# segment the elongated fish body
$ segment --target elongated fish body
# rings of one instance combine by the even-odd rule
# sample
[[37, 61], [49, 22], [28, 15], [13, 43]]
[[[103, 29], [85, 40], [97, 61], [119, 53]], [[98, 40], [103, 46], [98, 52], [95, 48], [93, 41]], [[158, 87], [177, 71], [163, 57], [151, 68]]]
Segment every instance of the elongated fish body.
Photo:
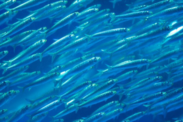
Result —
[[85, 10], [80, 13], [79, 14], [77, 18], [77, 20], [80, 20], [92, 15], [93, 14], [99, 11], [100, 10], [96, 8], [93, 8]]
[[85, 122], [96, 122], [101, 118], [106, 115], [105, 114], [104, 112], [100, 112], [102, 113], [98, 113], [89, 117], [85, 119]]
[[6, 88], [8, 87], [10, 82], [8, 81], [2, 81], [4, 82], [0, 82], [0, 91], [1, 91]]
[[71, 106], [70, 106], [64, 110], [60, 112], [54, 116], [52, 117], [55, 119], [62, 118], [62, 117], [67, 115], [75, 111], [77, 112], [78, 107], [77, 103], [75, 106], [75, 104]]
[[6, 50], [1, 52], [0, 53], [0, 60], [4, 58], [8, 53], [8, 51]]
[[48, 29], [45, 27], [43, 27], [37, 30], [34, 30], [33, 32], [26, 36], [22, 39], [17, 42], [16, 45], [19, 45], [23, 47], [23, 48], [32, 45], [30, 44], [34, 44], [35, 41], [45, 39], [46, 37], [46, 33], [44, 32]]
[[182, 51], [183, 51], [182, 49], [174, 49], [176, 50], [172, 50], [166, 53], [162, 54], [162, 57], [161, 55], [157, 58], [153, 60], [152, 59], [152, 63], [157, 64], [155, 63], [160, 63], [161, 62], [169, 59], [172, 58], [176, 57], [183, 53]]
[[182, 79], [183, 73], [182, 72], [178, 74], [176, 74], [170, 78], [170, 81], [174, 82], [172, 83], [181, 82], [183, 78]]
[[165, 7], [170, 3], [174, 1], [168, 0], [163, 0], [158, 2], [157, 2], [150, 5], [146, 5], [143, 7], [137, 10], [156, 10], [161, 9]]
[[86, 42], [90, 42], [89, 41], [87, 37], [84, 37], [80, 38], [70, 43], [59, 50], [54, 54], [61, 54], [67, 51], [68, 52], [74, 50], [79, 49], [83, 47], [88, 43]]
[[61, 74], [57, 73], [53, 72], [55, 73], [46, 74], [45, 76], [41, 77], [30, 83], [24, 86], [23, 89], [34, 87], [39, 85], [47, 83], [53, 80]]
[[80, 13], [76, 12], [74, 13], [73, 13], [60, 20], [53, 25], [47, 32], [48, 34], [52, 33], [61, 28], [74, 21], [74, 20], [78, 15]]
[[[68, 13], [72, 13], [73, 11], [77, 11], [81, 8], [85, 6], [85, 7], [93, 1], [94, 0], [76, 0], [69, 6], [68, 11]], [[67, 12], [66, 11], [66, 13], [67, 13]]]
[[134, 101], [135, 102], [130, 103], [130, 105], [136, 104], [140, 104], [149, 103], [160, 99], [166, 95], [168, 93], [164, 92], [159, 92], [157, 93], [148, 95], [143, 97], [139, 99]]
[[115, 86], [118, 81], [117, 79], [114, 79], [110, 80], [107, 82], [101, 85], [95, 90], [83, 98], [84, 99], [89, 99], [95, 96], [97, 96], [97, 95], [107, 91], [114, 86]]
[[[58, 13], [62, 14], [64, 10], [66, 7], [67, 6], [61, 5], [63, 6], [59, 6], [53, 7], [48, 10], [44, 12], [39, 11], [39, 12], [34, 13], [30, 16], [35, 16], [36, 20], [36, 21], [40, 21], [47, 18], [51, 18], [52, 19], [54, 15], [56, 15]], [[28, 17], [30, 17], [29, 15]]]
[[136, 74], [134, 78], [136, 79], [140, 79], [144, 76], [153, 76], [157, 75], [160, 68], [159, 66], [155, 66], [157, 67], [150, 68], [145, 70], [141, 72], [138, 72], [137, 76]]
[[12, 70], [25, 66], [30, 64], [34, 62], [39, 59], [40, 59], [41, 62], [40, 56], [41, 58], [41, 54], [39, 53], [36, 54], [34, 54], [24, 59], [19, 62], [13, 64], [5, 68], [4, 69], [4, 73], [8, 70]]
[[0, 81], [8, 80], [12, 79], [17, 76], [21, 73], [25, 71], [29, 68], [29, 66], [25, 66], [23, 67], [22, 67], [7, 74], [7, 75], [0, 77]]
[[174, 15], [178, 15], [182, 13], [183, 13], [183, 7], [181, 6], [173, 6], [175, 7], [168, 8], [154, 14], [146, 18], [149, 18], [147, 19], [156, 18], [169, 17]]
[[6, 0], [8, 1], [4, 1], [4, 2], [0, 4], [0, 10], [4, 10], [3, 9], [8, 7], [14, 4], [15, 2], [16, 4], [16, 0]]
[[[64, 119], [55, 119], [52, 121], [57, 122], [64, 122]], [[84, 119], [83, 121], [79, 120], [79, 122], [82, 121], [80, 122], [84, 122]]]
[[27, 73], [21, 77], [19, 75], [19, 79], [18, 77], [17, 79], [10, 82], [10, 86], [17, 86], [17, 85], [25, 83], [29, 81], [33, 80], [39, 76], [41, 72], [39, 71], [33, 71], [35, 72]]
[[11, 90], [5, 93], [1, 93], [0, 100], [0, 106], [2, 106], [8, 102], [16, 96], [20, 91], [18, 90]]
[[29, 0], [13, 8], [13, 10], [17, 10], [21, 11], [27, 9], [38, 5], [47, 1], [48, 0], [43, 0], [39, 1], [35, 0]]
[[123, 112], [123, 109], [119, 108], [117, 109], [116, 109], [107, 113], [105, 113], [103, 117], [98, 120], [102, 122], [107, 122], [109, 120], [114, 119], [118, 116]]
[[179, 42], [177, 41], [182, 40], [183, 34], [183, 33], [178, 33], [180, 34], [176, 34], [175, 36], [167, 38], [165, 38], [162, 44], [163, 47], [173, 43], [175, 42]]
[[32, 117], [27, 121], [29, 122], [39, 122], [43, 120], [48, 114], [48, 112], [46, 112], [39, 115], [36, 115]]
[[137, 75], [138, 71], [137, 70], [134, 70], [126, 72], [115, 79], [119, 80], [117, 82], [117, 84], [123, 84], [124, 81], [130, 79], [131, 78], [132, 80], [134, 76], [135, 77]]
[[99, 94], [99, 95], [92, 98], [88, 100], [83, 102], [84, 103], [79, 104], [80, 107], [88, 107], [101, 102], [105, 101], [110, 98], [114, 96], [114, 94], [115, 96], [117, 92], [115, 91], [109, 91], [105, 92], [101, 94]]
[[172, 28], [172, 26], [163, 26], [165, 27], [161, 27], [157, 29], [153, 30], [149, 32], [144, 33], [140, 35], [137, 35], [134, 39], [135, 43], [137, 40], [138, 42], [142, 41], [146, 40], [145, 41], [149, 39], [154, 39], [152, 38], [158, 37], [164, 35], [169, 32]]
[[81, 83], [81, 84], [74, 87], [67, 91], [65, 92], [67, 93], [61, 94], [61, 98], [63, 95], [64, 99], [66, 96], [66, 99], [69, 95], [70, 96], [74, 94], [78, 94], [76, 93], [82, 90], [87, 86], [92, 83], [91, 81], [87, 81], [83, 83]]
[[14, 112], [14, 114], [9, 118], [7, 122], [17, 122], [23, 117], [27, 114], [29, 113], [26, 113], [30, 110], [31, 106], [29, 105], [27, 105], [18, 110]]
[[116, 18], [128, 19], [132, 19], [139, 18], [146, 17], [152, 14], [152, 12], [148, 11], [135, 11], [137, 12], [128, 13], [120, 15], [117, 15]]
[[118, 102], [120, 101], [112, 101], [102, 106], [93, 112], [92, 115], [96, 115], [95, 114], [103, 112], [106, 113], [110, 112], [110, 111], [118, 108], [122, 105]]
[[144, 28], [137, 33], [137, 35], [143, 34], [144, 33], [149, 32], [155, 29], [158, 29], [160, 25], [161, 26], [165, 23], [161, 22], [157, 22], [155, 23], [154, 23], [144, 27]]
[[155, 101], [150, 105], [154, 107], [161, 106], [170, 102], [171, 101], [172, 101], [182, 94], [183, 90], [183, 88], [179, 88], [175, 90], [173, 90], [166, 92], [166, 95], [162, 97], [162, 98]]
[[21, 52], [16, 56], [12, 59], [11, 58], [8, 62], [7, 60], [7, 63], [12, 64], [15, 62], [18, 62], [18, 59], [21, 60], [19, 59], [26, 58], [26, 56], [28, 56], [36, 51], [44, 45], [47, 41], [48, 40], [43, 39], [41, 40], [40, 40], [36, 42], [32, 45], [23, 51]]
[[55, 109], [64, 104], [62, 99], [59, 99], [55, 100], [47, 104], [43, 107], [33, 114], [34, 115], [39, 115], [45, 112], [48, 112]]
[[174, 84], [167, 82], [156, 82], [158, 83], [153, 83], [152, 85], [145, 87], [142, 89], [137, 90], [131, 93], [133, 96], [142, 95], [149, 93], [155, 93], [166, 89], [172, 86]]
[[97, 89], [98, 85], [99, 84], [92, 83], [94, 84], [90, 84], [83, 89], [82, 91], [77, 94], [71, 97], [74, 97], [72, 98], [78, 100], [79, 102], [82, 97], [83, 99], [83, 97], [96, 89]]
[[0, 48], [9, 46], [13, 46], [13, 44], [15, 44], [20, 40], [24, 38], [33, 32], [33, 30], [28, 30], [30, 31], [26, 31], [16, 35], [17, 36], [14, 36], [11, 38], [4, 39], [2, 43], [1, 41]]
[[123, 33], [126, 32], [131, 31], [129, 29], [123, 28], [115, 28], [117, 29], [108, 30], [97, 33], [92, 35], [93, 38], [102, 37], [116, 36], [116, 33], [118, 35]]
[[152, 83], [158, 82], [162, 80], [162, 77], [161, 76], [157, 76], [155, 77], [151, 77], [143, 79], [133, 84], [135, 85], [130, 89], [129, 90], [131, 91], [141, 89], [150, 85], [152, 85]]
[[[82, 61], [83, 61], [92, 57], [93, 57], [93, 54], [87, 54], [89, 55], [85, 55], [74, 59], [71, 59], [71, 60], [64, 63], [65, 62], [60, 62], [60, 59], [58, 59], [58, 62], [54, 62], [54, 66], [57, 66], [48, 72], [57, 71], [64, 71], [68, 69], [69, 69]], [[63, 58], [62, 56], [61, 59]], [[67, 56], [67, 53], [66, 54]]]
[[8, 22], [10, 20], [18, 13], [18, 11], [14, 11], [10, 10], [11, 11], [8, 11], [0, 15], [0, 25], [1, 25]]
[[2, 38], [14, 35], [15, 34], [23, 29], [27, 27], [34, 22], [32, 21], [35, 21], [35, 18], [31, 17], [33, 18], [30, 18], [25, 20], [19, 21], [15, 24], [13, 24], [11, 29], [9, 31], [8, 30], [6, 34], [1, 37]]
[[57, 40], [47, 47], [43, 52], [44, 54], [44, 52], [49, 53], [53, 53], [58, 51], [56, 50], [60, 50], [59, 49], [64, 47], [61, 47], [65, 45], [63, 44], [65, 44], [71, 40], [73, 40], [75, 38], [74, 34], [69, 34], [65, 36], [60, 39]]
[[131, 60], [125, 61], [113, 66], [107, 66], [110, 68], [124, 69], [128, 68], [141, 67], [148, 64], [150, 61], [147, 59], [138, 59], [134, 60]]
[[111, 11], [109, 9], [106, 9], [102, 10], [87, 18], [80, 22], [83, 23], [89, 21], [96, 20], [94, 19], [98, 16], [102, 17], [101, 16], [109, 13]]
[[60, 78], [57, 79], [60, 80], [61, 80], [70, 76], [71, 75], [72, 75], [76, 73], [82, 72], [87, 70], [93, 66], [101, 60], [101, 58], [99, 57], [93, 57], [80, 63], [69, 69], [63, 73], [61, 71], [60, 76], [61, 74]]
[[77, 82], [81, 77], [83, 73], [83, 72], [76, 74], [71, 77], [63, 82], [60, 87], [61, 87], [61, 90], [63, 86], [65, 89], [64, 91], [68, 91], [66, 90], [69, 89], [73, 86], [72, 85], [77, 83]]
[[130, 122], [128, 121], [133, 122], [140, 119], [140, 118], [146, 114], [146, 112], [142, 111], [143, 112], [138, 112], [128, 117], [122, 121], [120, 122]]
[[34, 113], [38, 110], [45, 106], [46, 105], [54, 100], [55, 100], [56, 97], [54, 96], [50, 96], [45, 98], [44, 98], [38, 101], [34, 102], [30, 105], [31, 107], [29, 113], [28, 111], [29, 114]]

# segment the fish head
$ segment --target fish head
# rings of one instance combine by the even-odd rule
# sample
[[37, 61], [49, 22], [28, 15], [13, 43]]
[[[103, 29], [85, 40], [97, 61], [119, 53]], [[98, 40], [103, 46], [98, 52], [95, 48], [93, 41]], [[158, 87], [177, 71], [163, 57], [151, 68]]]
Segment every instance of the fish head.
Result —
[[118, 101], [113, 101], [110, 103], [117, 104], [120, 102]]
[[136, 73], [134, 74], [138, 73], [138, 70], [133, 70], [133, 73]]
[[2, 54], [7, 55], [8, 53], [8, 51], [6, 50], [2, 52], [4, 53]]
[[8, 111], [8, 109], [3, 109], [2, 112], [4, 113]]
[[94, 83], [90, 85], [93, 87], [97, 87], [99, 85], [95, 83]]
[[151, 11], [144, 11], [144, 14], [150, 15], [154, 13]]
[[100, 8], [101, 6], [101, 4], [96, 4], [95, 6], [96, 8]]
[[86, 81], [86, 83], [91, 84], [93, 82], [91, 81]]
[[12, 10], [12, 14], [16, 15], [19, 11], [17, 10]]
[[118, 81], [118, 79], [112, 79], [113, 84], [114, 83], [117, 83]]
[[36, 71], [36, 74], [41, 74], [41, 71]]
[[75, 38], [75, 35], [74, 34], [70, 34], [69, 37], [69, 39]]
[[2, 83], [5, 85], [9, 85], [11, 83], [9, 82], [11, 81], [7, 80]]
[[167, 94], [166, 92], [161, 92], [159, 93], [163, 96]]
[[26, 105], [21, 109], [25, 110], [29, 110], [27, 109], [31, 108], [31, 105]]
[[111, 13], [109, 14], [110, 18], [115, 18], [115, 13]]
[[94, 8], [94, 11], [97, 12], [100, 10], [98, 8]]
[[101, 60], [101, 57], [95, 57], [94, 59], [96, 62]]
[[67, 6], [63, 5], [59, 7], [62, 9], [65, 9], [66, 7]]
[[42, 39], [34, 43], [34, 46], [38, 46], [43, 45], [48, 41], [46, 39]]
[[117, 94], [117, 91], [111, 91], [112, 96], [113, 95]]
[[28, 20], [28, 22], [32, 23], [33, 22], [37, 19], [34, 17], [30, 17]]
[[74, 17], [75, 17], [79, 16], [79, 12], [74, 12]]
[[105, 115], [105, 113], [103, 112], [101, 112], [97, 114], [97, 119], [99, 116], [99, 118]]
[[120, 108], [116, 110], [116, 111], [120, 113], [124, 110]]
[[20, 93], [20, 91], [18, 90], [11, 90], [7, 93], [10, 95], [14, 95]]
[[59, 76], [61, 74], [57, 72], [53, 72], [54, 77], [55, 76]]
[[163, 77], [161, 76], [157, 76], [154, 78], [161, 80], [162, 80]]

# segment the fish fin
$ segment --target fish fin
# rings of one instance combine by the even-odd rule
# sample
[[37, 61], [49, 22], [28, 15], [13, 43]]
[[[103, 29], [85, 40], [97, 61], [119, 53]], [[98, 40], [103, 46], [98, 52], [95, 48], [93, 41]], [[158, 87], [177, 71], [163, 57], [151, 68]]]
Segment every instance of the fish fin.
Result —
[[51, 58], [52, 58], [51, 61], [52, 62], [53, 62], [56, 56], [56, 54], [50, 54]]
[[42, 62], [43, 53], [41, 53], [40, 52], [39, 57], [40, 62]]
[[107, 64], [105, 64], [109, 70], [112, 69], [112, 66], [111, 66]]
[[1, 67], [3, 70], [2, 74], [4, 75], [7, 71], [9, 69], [6, 67]]
[[54, 17], [49, 17], [51, 24], [53, 21]]
[[[15, 54], [16, 45], [12, 45], [13, 51]], [[23, 47], [22, 45], [21, 47]]]
[[25, 91], [25, 87], [20, 86], [16, 86], [23, 91]]
[[36, 101], [30, 100], [32, 99], [25, 98], [25, 100], [32, 104]]

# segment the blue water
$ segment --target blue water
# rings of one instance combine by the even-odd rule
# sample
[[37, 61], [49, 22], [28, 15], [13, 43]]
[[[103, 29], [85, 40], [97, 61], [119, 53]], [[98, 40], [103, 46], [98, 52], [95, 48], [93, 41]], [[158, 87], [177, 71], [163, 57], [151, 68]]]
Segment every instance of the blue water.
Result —
[[[53, 83], [47, 83], [49, 84], [42, 85], [41, 88], [39, 87], [34, 88], [29, 91], [29, 90], [20, 93], [16, 98], [11, 101], [13, 102], [9, 102], [1, 108], [1, 109], [5, 108], [12, 112], [18, 109], [27, 104], [29, 104], [30, 103], [25, 100], [25, 98], [34, 99], [38, 98], [53, 87]], [[93, 107], [84, 108], [80, 109], [76, 112], [70, 114], [64, 117], [63, 118], [65, 122], [71, 122], [77, 119], [88, 117], [92, 112], [101, 106], [111, 101], [120, 99], [119, 98], [119, 96], [114, 96], [108, 100], [92, 106]], [[116, 14], [119, 14], [123, 12], [128, 8], [125, 4], [129, 4], [136, 0], [125, 0], [117, 3], [115, 8], [113, 8], [111, 3], [107, 0], [93, 0], [95, 1], [88, 5], [89, 6], [97, 4], [101, 4], [102, 5], [100, 9], [100, 10], [108, 8], [113, 12]], [[70, 26], [66, 26], [61, 29], [60, 29], [54, 33], [54, 34], [47, 38], [47, 42], [40, 50], [39, 48], [38, 52], [44, 51], [43, 50], [54, 41], [54, 39], [58, 39], [70, 33], [74, 28], [78, 26], [78, 24], [73, 22]], [[166, 119], [165, 117], [161, 115], [162, 116], [156, 115], [158, 116], [148, 115], [143, 117], [136, 122], [166, 122], [167, 120], [171, 120], [182, 113], [183, 109], [182, 109], [167, 114]], [[28, 72], [37, 71], [41, 71], [43, 75], [44, 74], [47, 73], [50, 69], [52, 62], [51, 63], [51, 58], [52, 57], [48, 56], [43, 58], [42, 62], [38, 61], [32, 63], [27, 71]], [[20, 33], [27, 30], [36, 29], [46, 26], [48, 28], [49, 28], [58, 20], [54, 20], [52, 23], [48, 18], [39, 22], [35, 22], [30, 26], [19, 32]], [[21, 19], [29, 14], [29, 11], [34, 10], [48, 4], [50, 2], [46, 2], [46, 3], [40, 5], [20, 12], [15, 16], [13, 20], [9, 22], [9, 24], [13, 23], [17, 21], [17, 19]], [[23, 50], [25, 49], [20, 46], [17, 46], [15, 52], [12, 47], [8, 47], [0, 49], [0, 51], [7, 50], [9, 51], [9, 54], [4, 58], [0, 61], [8, 60], [12, 58], [17, 54]], [[138, 108], [137, 108], [132, 111], [122, 114], [113, 120], [108, 121], [110, 122], [119, 122], [128, 116], [136, 112], [141, 111], [146, 109], [144, 107], [140, 107]], [[64, 106], [62, 106], [50, 112], [49, 112], [48, 116], [42, 121], [45, 122], [50, 122], [51, 120], [51, 116], [52, 116], [64, 109]], [[29, 117], [25, 116], [19, 121], [21, 122], [25, 122], [27, 121]], [[128, 23], [124, 25], [126, 26], [124, 27], [129, 27], [133, 24], [132, 23]], [[68, 2], [67, 6], [68, 6], [75, 0], [68, 0]], [[105, 65], [101, 64], [97, 66], [99, 69]], [[0, 28], [4, 28], [6, 26], [1, 24]], [[16, 86], [13, 90], [19, 90]], [[83, 10], [84, 8], [79, 10], [79, 12]], [[56, 0], [51, 0], [51, 2], [55, 1]], [[16, 6], [15, 4], [11, 7]], [[2, 13], [5, 11], [1, 11]]]

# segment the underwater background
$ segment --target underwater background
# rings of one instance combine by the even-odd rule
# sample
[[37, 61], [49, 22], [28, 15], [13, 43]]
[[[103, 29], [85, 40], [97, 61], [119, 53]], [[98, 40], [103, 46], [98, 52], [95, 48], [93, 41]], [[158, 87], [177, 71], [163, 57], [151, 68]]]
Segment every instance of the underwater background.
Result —
[[[10, 90], [20, 90], [20, 93], [15, 97], [2, 106], [1, 105], [0, 110], [7, 109], [8, 111], [5, 115], [8, 119], [17, 111], [26, 105], [30, 104], [34, 104], [28, 100], [35, 100], [46, 97], [53, 95], [55, 95], [59, 98], [58, 94], [54, 92], [53, 93], [49, 93], [55, 87], [53, 82], [49, 82], [44, 84], [36, 86], [34, 88], [22, 90], [19, 86], [8, 86], [0, 92], [4, 93]], [[148, 45], [144, 47], [142, 45], [142, 53], [139, 57], [139, 52], [137, 51], [127, 55], [126, 56], [126, 52], [121, 52], [113, 59], [111, 59], [110, 55], [104, 53], [100, 50], [96, 54], [92, 52], [90, 53], [95, 55], [93, 56], [105, 57], [105, 59], [98, 63], [94, 67], [94, 71], [106, 69], [106, 64], [116, 64], [112, 60], [116, 60], [124, 57], [126, 60], [151, 58], [151, 62], [153, 58], [150, 48], [157, 48], [162, 49], [157, 46], [151, 47]], [[123, 96], [121, 99], [119, 95], [115, 95], [115, 96], [94, 105], [87, 107], [82, 108], [67, 115], [61, 118], [66, 122], [72, 122], [78, 119], [85, 119], [89, 117], [95, 110], [104, 105], [112, 101], [119, 101], [123, 104], [123, 100], [127, 97]], [[116, 3], [115, 8], [113, 8], [113, 4], [108, 0], [93, 0], [91, 3], [78, 9], [77, 12], [81, 12], [91, 6], [97, 4], [101, 4], [100, 10], [106, 9], [110, 9], [110, 12], [114, 12], [116, 16], [123, 13], [130, 8], [126, 4], [133, 5], [136, 0], [122, 0]], [[179, 118], [183, 113], [183, 109], [181, 107], [180, 109], [167, 113], [165, 108], [161, 114], [155, 114], [145, 115], [135, 121], [139, 122], [173, 122], [175, 118]], [[43, 51], [50, 45], [57, 40], [72, 32], [75, 28], [80, 26], [79, 21], [75, 21], [67, 25], [56, 31], [48, 37], [46, 37], [47, 42], [37, 51], [35, 51], [39, 53]], [[52, 68], [56, 66], [53, 62], [51, 56], [43, 56], [42, 61], [37, 60], [29, 64], [29, 68], [25, 71], [28, 72], [41, 71], [41, 74], [37, 78], [47, 74]], [[13, 19], [6, 23], [0, 25], [0, 31], [8, 25], [14, 23], [23, 19], [33, 11], [52, 2], [59, 1], [57, 0], [47, 0], [47, 1], [36, 6], [18, 12]], [[22, 32], [29, 30], [36, 30], [42, 27], [47, 27], [47, 29], [51, 28], [54, 24], [54, 23], [59, 21], [62, 17], [51, 20], [49, 17], [40, 21], [35, 21], [29, 26], [13, 35], [16, 35]], [[18, 45], [14, 50], [14, 46], [9, 46], [1, 48], [0, 51], [8, 50], [8, 55], [1, 59], [0, 64], [7, 63], [3, 61], [8, 61], [24, 50], [29, 47], [22, 45]], [[140, 111], [145, 111], [148, 109], [142, 105], [132, 110], [127, 111], [112, 119], [108, 122], [120, 122], [127, 117], [131, 115]], [[49, 122], [54, 121], [52, 117], [61, 111], [65, 109], [65, 105], [62, 105], [57, 108], [48, 112], [47, 116], [40, 122]], [[115, 28], [131, 28], [136, 23], [141, 20], [144, 20], [144, 16], [140, 18], [133, 18], [123, 23], [118, 24]], [[83, 55], [83, 51], [76, 51], [76, 55], [70, 55], [74, 57], [62, 57], [61, 60], [66, 62]], [[125, 71], [117, 72], [115, 69], [113, 72], [114, 75], [107, 77], [110, 79], [118, 77], [123, 73], [135, 69], [131, 68]], [[174, 84], [173, 87], [168, 88], [162, 91], [174, 90], [182, 87], [181, 79], [178, 84]], [[169, 71], [165, 71], [159, 75], [163, 77], [162, 81], [168, 81]], [[25, 122], [30, 119], [30, 115], [28, 114], [22, 117], [16, 122]], [[144, 65], [137, 68], [138, 72], [143, 72], [148, 68]], [[135, 31], [129, 34], [120, 36], [119, 39], [129, 37], [137, 32]], [[80, 79], [82, 81], [90, 80], [93, 74]], [[66, 4], [66, 8], [72, 4], [75, 0], [68, 0], [68, 3]], [[168, 25], [174, 20], [165, 18], [161, 21], [167, 21]], [[3, 77], [11, 72], [10, 70], [3, 74], [3, 67], [1, 73], [1, 77]], [[13, 8], [25, 1], [20, 1], [20, 2], [14, 4], [9, 8]], [[167, 61], [164, 63], [160, 63], [156, 66], [163, 66], [168, 65]], [[169, 49], [172, 49], [179, 47], [176, 43], [171, 45], [175, 45]], [[2, 9], [0, 13], [3, 13], [10, 9]], [[148, 48], [147, 54], [143, 57], [143, 51], [145, 52]], [[99, 43], [97, 43], [97, 46], [103, 44], [103, 40]], [[119, 84], [113, 87], [120, 87], [124, 84]], [[170, 16], [175, 18], [181, 18], [181, 16]], [[149, 21], [150, 24], [157, 21], [156, 20]], [[26, 83], [32, 82], [37, 79], [35, 78]], [[138, 26], [137, 31], [143, 29]], [[113, 39], [113, 37], [107, 37], [108, 40]], [[94, 49], [93, 46], [86, 51]], [[130, 78], [125, 82], [129, 82], [132, 80]], [[165, 35], [159, 35], [159, 37], [165, 37]], [[176, 61], [173, 57], [171, 62]], [[153, 38], [154, 40], [148, 39], [155, 42], [157, 41]], [[180, 56], [177, 60], [182, 60]], [[99, 120], [98, 120], [95, 122], [104, 122]], [[165, 53], [160, 51], [159, 53], [161, 54]], [[148, 21], [144, 24], [148, 25]], [[106, 29], [108, 30], [113, 28], [113, 27]], [[118, 35], [114, 38], [118, 39]], [[58, 55], [55, 60], [60, 57]], [[130, 58], [134, 56], [138, 58]], [[93, 83], [97, 83], [95, 79]], [[10, 82], [14, 80], [16, 79], [11, 79]], [[180, 5], [176, 3], [175, 6]], [[132, 10], [133, 13], [136, 10]], [[183, 71], [180, 69], [180, 73]], [[6, 122], [7, 120], [1, 120]], [[151, 2], [149, 5], [153, 4]], [[134, 30], [132, 28], [130, 31]], [[120, 61], [125, 61], [124, 59]], [[153, 49], [151, 50], [157, 50]]]

